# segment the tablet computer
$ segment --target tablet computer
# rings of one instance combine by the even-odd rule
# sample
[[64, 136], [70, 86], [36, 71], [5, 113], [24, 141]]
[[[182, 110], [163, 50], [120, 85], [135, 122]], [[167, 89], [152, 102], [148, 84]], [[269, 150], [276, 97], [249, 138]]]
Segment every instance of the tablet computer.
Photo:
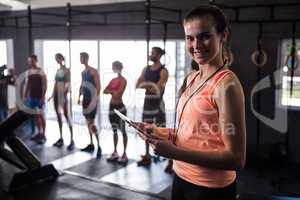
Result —
[[141, 133], [144, 133], [144, 131], [137, 126], [134, 121], [133, 121], [126, 116], [124, 115], [116, 109], [112, 110], [124, 121], [134, 128]]

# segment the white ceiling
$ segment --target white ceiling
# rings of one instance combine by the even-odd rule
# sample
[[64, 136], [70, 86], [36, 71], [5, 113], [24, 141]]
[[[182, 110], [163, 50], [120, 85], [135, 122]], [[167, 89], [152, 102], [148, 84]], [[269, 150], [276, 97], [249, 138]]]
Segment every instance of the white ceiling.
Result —
[[27, 6], [30, 5], [32, 9], [40, 8], [57, 7], [61, 7], [65, 6], [69, 1], [73, 6], [86, 5], [105, 4], [114, 3], [133, 2], [146, 1], [144, 0], [0, 0], [0, 10], [23, 10], [27, 9]]

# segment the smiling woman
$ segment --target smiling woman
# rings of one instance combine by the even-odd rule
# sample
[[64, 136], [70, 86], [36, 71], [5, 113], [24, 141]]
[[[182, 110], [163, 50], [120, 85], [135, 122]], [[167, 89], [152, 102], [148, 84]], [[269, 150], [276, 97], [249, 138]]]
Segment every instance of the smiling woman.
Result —
[[184, 22], [185, 38], [187, 50], [191, 57], [199, 66], [199, 70], [188, 74], [186, 87], [179, 100], [177, 108], [177, 116], [178, 128], [174, 130], [170, 128], [159, 128], [152, 124], [145, 124], [140, 123], [140, 128], [146, 130], [140, 134], [142, 138], [149, 142], [156, 154], [169, 158], [174, 159], [174, 167], [175, 175], [173, 184], [172, 195], [172, 200], [193, 200], [200, 199], [211, 200], [222, 199], [231, 200], [235, 199], [236, 193], [235, 189], [236, 171], [244, 166], [245, 160], [246, 137], [245, 124], [244, 97], [243, 90], [239, 81], [235, 74], [227, 68], [226, 61], [222, 55], [229, 35], [229, 28], [226, 18], [221, 10], [214, 6], [200, 6], [189, 13], [185, 18]]

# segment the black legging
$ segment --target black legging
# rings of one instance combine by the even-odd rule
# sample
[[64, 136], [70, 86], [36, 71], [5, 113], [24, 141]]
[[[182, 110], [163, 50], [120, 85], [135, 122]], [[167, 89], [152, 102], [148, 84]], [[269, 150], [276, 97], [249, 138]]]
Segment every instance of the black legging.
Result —
[[117, 133], [117, 129], [118, 129], [124, 134], [126, 134], [125, 126], [125, 122], [122, 120], [120, 118], [113, 110], [116, 109], [122, 113], [122, 114], [126, 116], [127, 115], [127, 111], [125, 105], [122, 103], [121, 103], [117, 105], [110, 104], [109, 109], [109, 120], [110, 122], [114, 133]]
[[188, 182], [182, 179], [175, 174], [174, 177], [172, 191], [172, 200], [235, 200], [236, 198], [236, 193], [235, 182], [223, 188], [209, 188], [196, 185]]

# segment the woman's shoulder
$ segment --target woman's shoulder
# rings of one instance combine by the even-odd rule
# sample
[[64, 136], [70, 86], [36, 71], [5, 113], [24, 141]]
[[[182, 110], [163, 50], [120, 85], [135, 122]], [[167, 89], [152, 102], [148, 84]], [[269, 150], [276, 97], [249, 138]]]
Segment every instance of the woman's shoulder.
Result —
[[241, 83], [237, 75], [233, 71], [229, 69], [226, 69], [219, 72], [219, 77], [217, 81], [216, 79], [215, 87], [216, 91], [214, 92], [223, 92], [229, 89], [230, 88], [235, 88], [235, 90], [238, 90], [243, 91]]
[[118, 76], [118, 77], [111, 79], [110, 83], [125, 84], [127, 82], [126, 78], [122, 76]]
[[124, 82], [127, 82], [126, 78], [124, 76], [120, 76], [120, 80]]
[[212, 79], [212, 81], [210, 83], [212, 91], [213, 90], [222, 87], [222, 89], [225, 85], [227, 88], [227, 86], [232, 84], [233, 85], [240, 82], [238, 78], [234, 72], [232, 70], [228, 69], [226, 69], [219, 71]]
[[66, 71], [64, 69], [60, 68], [59, 67], [56, 71], [56, 73], [64, 73]]
[[216, 75], [218, 75], [217, 78], [220, 79], [221, 82], [236, 81], [240, 82], [239, 81], [239, 80], [237, 76], [234, 71], [231, 70], [227, 68], [228, 69], [225, 69], [221, 71]]
[[68, 68], [65, 66], [64, 66], [63, 70], [65, 73], [69, 73], [70, 72], [70, 68]]

